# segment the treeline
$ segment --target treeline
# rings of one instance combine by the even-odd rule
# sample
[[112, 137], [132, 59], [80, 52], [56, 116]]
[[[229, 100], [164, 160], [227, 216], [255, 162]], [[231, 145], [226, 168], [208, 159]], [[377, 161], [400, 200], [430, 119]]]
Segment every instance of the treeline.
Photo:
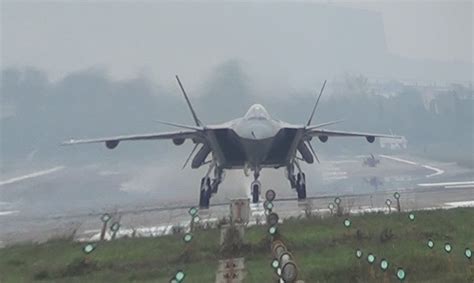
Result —
[[[97, 70], [87, 70], [70, 74], [56, 82], [51, 82], [43, 71], [35, 69], [11, 69], [2, 70], [0, 127], [1, 133], [1, 157], [3, 162], [54, 159], [67, 160], [72, 158], [79, 160], [87, 159], [102, 151], [102, 147], [87, 147], [80, 150], [64, 150], [57, 145], [63, 140], [72, 137], [92, 137], [168, 130], [152, 120], [159, 119], [188, 123], [192, 121], [178, 88], [167, 88], [157, 85], [148, 78], [139, 76], [131, 79], [118, 81], [110, 79], [105, 72]], [[411, 147], [425, 152], [435, 148], [446, 153], [452, 151], [469, 151], [472, 156], [474, 140], [473, 120], [474, 104], [471, 90], [458, 86], [437, 95], [435, 99], [427, 104], [426, 93], [421, 90], [394, 82], [396, 93], [390, 96], [385, 96], [375, 93], [365, 77], [345, 75], [339, 84], [329, 82], [327, 92], [320, 103], [316, 117], [316, 123], [342, 118], [347, 120], [334, 128], [348, 130], [388, 132], [406, 136]], [[261, 94], [237, 61], [229, 61], [217, 67], [198, 90], [188, 90], [200, 116], [206, 123], [216, 123], [242, 116], [252, 103], [262, 103], [275, 118], [296, 123], [305, 123], [311, 110], [316, 91], [299, 92], [280, 90], [274, 90], [278, 95]], [[142, 143], [131, 150], [121, 150], [118, 156], [139, 160], [145, 156], [150, 158], [149, 150], [154, 150], [153, 158], [158, 158], [165, 148], [154, 143]], [[366, 143], [340, 140], [336, 143], [316, 146], [322, 152], [334, 150], [357, 151], [366, 148]]]

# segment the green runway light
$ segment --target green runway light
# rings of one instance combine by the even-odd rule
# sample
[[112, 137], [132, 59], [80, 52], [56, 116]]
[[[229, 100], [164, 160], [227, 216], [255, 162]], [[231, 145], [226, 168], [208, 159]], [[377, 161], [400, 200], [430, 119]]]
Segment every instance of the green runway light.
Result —
[[191, 207], [188, 212], [191, 216], [195, 216], [197, 214], [198, 210], [196, 207]]
[[107, 213], [103, 214], [101, 217], [101, 221], [104, 222], [108, 222], [111, 218], [111, 216]]
[[369, 264], [373, 264], [375, 262], [376, 258], [372, 253], [369, 253], [367, 257], [367, 260]]
[[181, 270], [180, 270], [176, 273], [175, 278], [178, 282], [182, 282], [183, 281], [185, 277], [185, 273]]
[[395, 199], [399, 199], [400, 198], [400, 194], [397, 192], [395, 192], [393, 196], [394, 196]]
[[271, 264], [272, 268], [277, 269], [279, 267], [279, 263], [277, 259], [273, 259], [272, 263]]
[[330, 210], [334, 210], [335, 207], [333, 203], [329, 203], [328, 207]]
[[396, 274], [397, 278], [401, 281], [405, 280], [406, 276], [406, 274], [403, 268], [398, 268]]
[[408, 218], [411, 220], [409, 221], [414, 221], [415, 219], [415, 215], [413, 213], [409, 213]]
[[472, 251], [468, 248], [466, 248], [464, 254], [466, 258], [470, 260], [472, 257]]
[[452, 251], [452, 247], [450, 243], [445, 243], [444, 248], [444, 250], [448, 253], [450, 253]]
[[362, 258], [363, 254], [363, 252], [359, 249], [357, 249], [355, 253], [355, 254], [358, 259]]
[[194, 236], [190, 233], [188, 233], [184, 235], [183, 238], [184, 242], [187, 243], [191, 242], [191, 241], [193, 237]]
[[120, 226], [121, 225], [117, 222], [114, 222], [110, 228], [113, 232], [117, 232], [119, 230]]
[[195, 217], [194, 215], [192, 219], [193, 223], [198, 223], [200, 221], [200, 217], [197, 215], [195, 215]]
[[277, 231], [277, 228], [275, 226], [271, 226], [268, 231], [270, 235], [275, 235]]
[[177, 281], [176, 278], [172, 277], [174, 278], [171, 278], [169, 282], [172, 283], [179, 283], [178, 279]]
[[382, 271], [386, 271], [387, 270], [389, 266], [389, 262], [385, 259], [382, 259], [380, 263], [380, 267]]
[[266, 201], [265, 204], [265, 208], [268, 210], [272, 210], [273, 208], [273, 203], [270, 201]]
[[94, 251], [96, 246], [94, 244], [88, 243], [90, 244], [86, 244], [83, 248], [83, 252], [86, 254], [89, 254]]
[[338, 197], [336, 197], [334, 201], [336, 204], [337, 205], [339, 205], [341, 203], [341, 199]]
[[345, 219], [344, 221], [344, 225], [347, 229], [348, 228], [351, 226], [351, 222], [350, 219]]
[[387, 199], [385, 202], [385, 203], [387, 206], [391, 206], [392, 202], [390, 199]]
[[434, 243], [430, 238], [427, 243], [427, 245], [431, 250], [434, 246]]

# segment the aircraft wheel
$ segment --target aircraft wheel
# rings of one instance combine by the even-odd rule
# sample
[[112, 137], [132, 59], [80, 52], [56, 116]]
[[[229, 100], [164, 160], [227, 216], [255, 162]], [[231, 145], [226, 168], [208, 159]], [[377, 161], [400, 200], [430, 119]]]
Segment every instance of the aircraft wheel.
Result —
[[199, 202], [199, 207], [205, 209], [209, 208], [210, 198], [212, 193], [210, 184], [210, 178], [206, 177], [201, 179], [200, 197]]
[[302, 183], [304, 184], [298, 184], [297, 189], [298, 200], [302, 200], [306, 199], [306, 184]]
[[258, 181], [254, 181], [251, 186], [252, 202], [253, 203], [257, 203], [259, 202], [260, 188], [261, 185], [260, 184]]

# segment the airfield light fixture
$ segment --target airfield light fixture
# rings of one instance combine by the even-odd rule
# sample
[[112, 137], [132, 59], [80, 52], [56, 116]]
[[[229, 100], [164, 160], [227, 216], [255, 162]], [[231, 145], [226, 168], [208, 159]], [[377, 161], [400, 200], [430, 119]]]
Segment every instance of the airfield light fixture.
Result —
[[95, 250], [96, 246], [95, 244], [90, 243], [86, 244], [83, 248], [84, 249], [82, 249], [85, 254], [89, 254], [91, 253]]
[[336, 205], [340, 205], [341, 201], [342, 200], [338, 197], [336, 197], [334, 201], [336, 204]]
[[429, 239], [427, 243], [427, 246], [431, 249], [433, 249], [434, 245], [434, 243], [432, 239]]
[[171, 278], [169, 282], [172, 283], [179, 283], [177, 279], [174, 277], [172, 278]]
[[385, 203], [387, 206], [391, 206], [392, 202], [390, 199], [386, 199]]
[[349, 219], [345, 219], [343, 223], [346, 228], [349, 228], [351, 225], [351, 220]]
[[333, 203], [329, 203], [328, 207], [331, 211], [335, 208]]
[[116, 232], [120, 229], [120, 223], [118, 222], [114, 222], [111, 226], [111, 228], [110, 226], [111, 231]]
[[396, 192], [393, 194], [394, 198], [398, 200], [400, 197], [400, 193]]
[[198, 223], [200, 221], [200, 217], [197, 215], [195, 215], [195, 217], [194, 215], [192, 219], [193, 223]]
[[280, 267], [276, 269], [276, 272], [279, 277], [281, 277], [282, 271]]
[[414, 221], [415, 220], [415, 216], [414, 213], [409, 213], [408, 217], [410, 221]]
[[286, 282], [295, 282], [295, 279], [296, 281], [298, 275], [298, 271], [295, 263], [291, 261], [287, 261], [282, 267], [282, 273], [281, 278]]
[[277, 214], [273, 212], [271, 213], [267, 216], [268, 225], [269, 224], [270, 226], [274, 226], [278, 224], [279, 218], [278, 214]]
[[274, 235], [277, 233], [277, 229], [276, 226], [271, 226], [268, 230], [269, 234], [273, 236]]
[[193, 237], [194, 236], [190, 233], [186, 233], [183, 237], [183, 241], [186, 243], [192, 242], [191, 241]]
[[466, 248], [464, 252], [465, 257], [470, 260], [472, 259], [472, 250], [468, 248]]
[[178, 282], [182, 282], [184, 280], [185, 276], [185, 275], [184, 271], [181, 270], [177, 271], [177, 272], [175, 276], [175, 278]]
[[375, 255], [374, 255], [371, 253], [369, 253], [367, 257], [367, 260], [369, 264], [373, 264], [374, 263], [376, 259]]
[[387, 270], [389, 266], [389, 262], [385, 259], [382, 259], [380, 262], [380, 268], [382, 271], [386, 271]]
[[263, 204], [265, 204], [265, 209], [269, 210], [270, 212], [273, 208], [273, 203], [271, 201], [267, 201]]
[[398, 279], [402, 282], [405, 280], [406, 276], [406, 274], [403, 268], [399, 267], [397, 270], [396, 275]]
[[277, 269], [279, 266], [279, 261], [277, 259], [273, 259], [271, 264], [272, 268]]
[[359, 259], [361, 259], [363, 255], [363, 252], [359, 249], [357, 249], [355, 253], [356, 257]]
[[265, 197], [267, 201], [272, 202], [276, 197], [276, 192], [274, 190], [270, 189], [271, 190], [267, 190], [265, 194]]
[[444, 250], [447, 251], [445, 252], [449, 254], [452, 250], [452, 247], [450, 243], [448, 242], [446, 242], [444, 246]]
[[196, 207], [191, 207], [188, 212], [192, 217], [193, 215], [193, 217], [197, 214], [198, 210]]
[[111, 218], [110, 214], [106, 213], [104, 213], [101, 217], [101, 221], [105, 223], [107, 223]]

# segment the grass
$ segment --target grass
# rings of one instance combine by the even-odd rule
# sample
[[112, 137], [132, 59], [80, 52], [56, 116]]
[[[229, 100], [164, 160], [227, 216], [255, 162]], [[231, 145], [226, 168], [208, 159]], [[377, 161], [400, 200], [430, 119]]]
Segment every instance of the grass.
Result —
[[[300, 271], [300, 278], [307, 282], [397, 282], [394, 274], [397, 267], [403, 267], [407, 273], [407, 282], [474, 282], [474, 266], [462, 254], [466, 247], [474, 248], [474, 208], [460, 208], [450, 210], [416, 212], [416, 220], [411, 222], [406, 213], [386, 215], [380, 214], [369, 214], [351, 217], [352, 224], [350, 228], [343, 227], [344, 217], [320, 218], [316, 216], [298, 219], [289, 219], [279, 227], [280, 236], [294, 256]], [[214, 282], [218, 260], [226, 257], [219, 251], [219, 230], [198, 230], [191, 244], [186, 247], [180, 235], [151, 238], [122, 239], [98, 244], [97, 249], [87, 257], [83, 254], [81, 244], [66, 240], [56, 239], [42, 244], [26, 243], [0, 249], [0, 282], [168, 282], [171, 276], [180, 268], [186, 272], [185, 282]], [[233, 256], [244, 257], [247, 273], [246, 282], [275, 282], [275, 275], [270, 265], [272, 259], [266, 226], [250, 227], [246, 232], [245, 245]], [[373, 252], [379, 264], [381, 258], [386, 258], [391, 265], [385, 275], [375, 264], [372, 269], [364, 258], [360, 260], [355, 257], [355, 251], [359, 247], [364, 253]], [[449, 255], [442, 250], [445, 242], [453, 244], [453, 251]], [[434, 250], [430, 250], [425, 243], [431, 237], [435, 242]]]

